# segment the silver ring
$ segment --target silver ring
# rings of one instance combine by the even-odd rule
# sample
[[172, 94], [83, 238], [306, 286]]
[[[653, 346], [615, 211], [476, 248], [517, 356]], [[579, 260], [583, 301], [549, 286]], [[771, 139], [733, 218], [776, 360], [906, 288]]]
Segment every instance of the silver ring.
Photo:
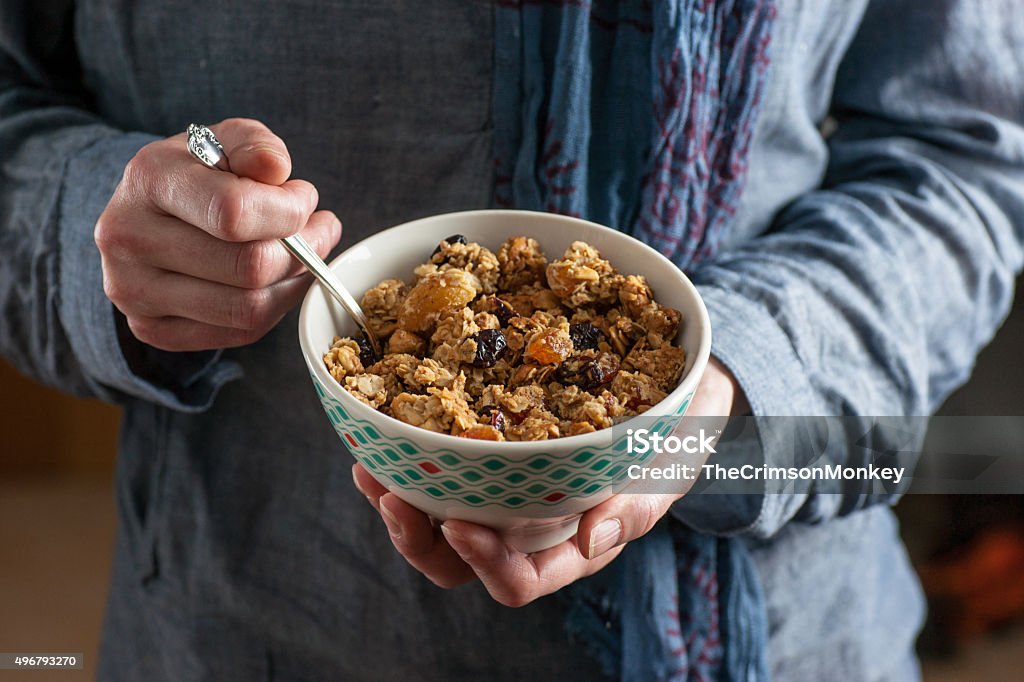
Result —
[[187, 145], [189, 153], [195, 158], [208, 167], [226, 171], [230, 169], [223, 147], [211, 129], [204, 125], [191, 123], [187, 126]]

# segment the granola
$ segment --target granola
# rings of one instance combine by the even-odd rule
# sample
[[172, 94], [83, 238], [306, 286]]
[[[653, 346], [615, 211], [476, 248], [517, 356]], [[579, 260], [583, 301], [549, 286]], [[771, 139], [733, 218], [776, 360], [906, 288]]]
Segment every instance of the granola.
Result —
[[385, 343], [385, 357], [374, 359], [363, 338], [336, 338], [322, 359], [335, 380], [360, 401], [406, 423], [434, 431], [469, 438], [496, 441], [542, 440], [592, 432], [643, 412], [664, 398], [679, 382], [686, 360], [683, 349], [673, 344], [681, 323], [680, 311], [660, 305], [643, 275], [621, 275], [592, 245], [574, 241], [561, 257], [549, 263], [535, 239], [513, 236], [496, 253], [457, 234], [442, 241], [424, 264], [415, 268], [412, 285], [398, 279], [387, 279], [365, 293], [361, 302], [373, 328]]

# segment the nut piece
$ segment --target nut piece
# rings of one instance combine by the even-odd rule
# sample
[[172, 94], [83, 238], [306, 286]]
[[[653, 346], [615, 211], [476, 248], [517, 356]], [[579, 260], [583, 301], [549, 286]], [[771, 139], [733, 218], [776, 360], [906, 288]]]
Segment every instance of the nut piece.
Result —
[[361, 359], [362, 350], [356, 341], [350, 338], [342, 338], [335, 336], [331, 347], [323, 357], [325, 365], [334, 379], [341, 383], [346, 376], [363, 373], [364, 369]]
[[385, 380], [380, 376], [373, 374], [361, 374], [344, 378], [344, 387], [355, 397], [362, 402], [374, 408], [378, 408], [386, 403], [388, 393]]
[[432, 328], [442, 313], [459, 309], [471, 302], [481, 290], [480, 281], [473, 275], [461, 269], [451, 269], [427, 275], [418, 282], [403, 301], [398, 316], [398, 327], [413, 332], [427, 332]]
[[387, 349], [387, 354], [402, 354], [421, 355], [425, 352], [426, 344], [422, 338], [413, 333], [403, 329], [397, 329], [391, 336], [388, 342]]

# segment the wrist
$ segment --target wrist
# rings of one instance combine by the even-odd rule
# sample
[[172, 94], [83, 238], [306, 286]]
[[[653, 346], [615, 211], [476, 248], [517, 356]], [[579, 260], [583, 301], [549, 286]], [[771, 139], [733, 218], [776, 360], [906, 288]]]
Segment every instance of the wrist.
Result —
[[750, 406], [745, 393], [733, 374], [719, 359], [711, 355], [698, 391], [714, 397], [714, 403], [720, 408], [722, 416], [738, 416], [750, 414]]

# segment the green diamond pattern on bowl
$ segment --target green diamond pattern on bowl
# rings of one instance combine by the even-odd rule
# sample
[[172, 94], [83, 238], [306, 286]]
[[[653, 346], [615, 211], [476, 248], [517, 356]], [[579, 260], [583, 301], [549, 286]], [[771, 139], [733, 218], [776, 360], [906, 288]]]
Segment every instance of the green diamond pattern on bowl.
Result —
[[[449, 500], [475, 507], [491, 505], [514, 509], [529, 505], [554, 506], [566, 498], [588, 496], [625, 479], [628, 464], [643, 464], [654, 455], [650, 452], [640, 455], [629, 455], [625, 437], [619, 438], [603, 456], [591, 449], [582, 448], [565, 456], [557, 456], [541, 452], [522, 461], [503, 461], [491, 455], [473, 456], [451, 450], [424, 452], [409, 441], [384, 435], [370, 423], [354, 417], [313, 377], [313, 383], [327, 415], [339, 437], [356, 459], [377, 475], [381, 475], [405, 489], [417, 490], [439, 500]], [[671, 428], [672, 420], [657, 420], [651, 429], [665, 436]], [[677, 414], [684, 413], [693, 395], [684, 400]]]

